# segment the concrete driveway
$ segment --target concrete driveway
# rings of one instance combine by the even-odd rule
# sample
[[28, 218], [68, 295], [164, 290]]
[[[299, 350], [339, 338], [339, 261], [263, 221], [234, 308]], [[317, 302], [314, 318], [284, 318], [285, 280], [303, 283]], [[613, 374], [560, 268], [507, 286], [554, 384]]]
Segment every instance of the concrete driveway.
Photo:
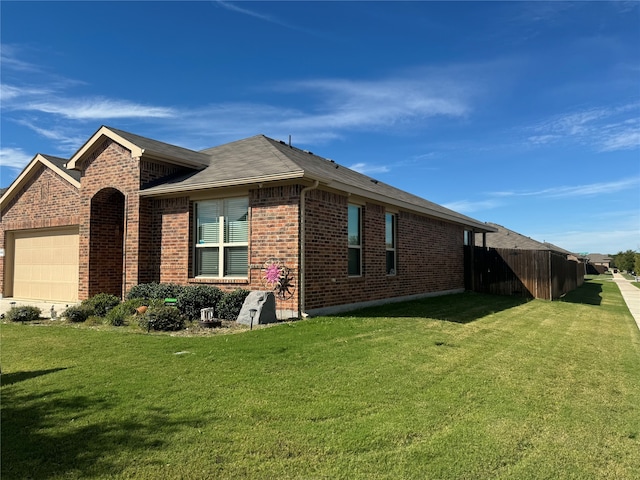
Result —
[[42, 312], [42, 317], [47, 318], [51, 318], [52, 306], [58, 317], [68, 306], [76, 304], [80, 302], [63, 302], [41, 301], [25, 299], [7, 298], [2, 298], [0, 301], [0, 314], [5, 314], [12, 306], [31, 305], [40, 308]]

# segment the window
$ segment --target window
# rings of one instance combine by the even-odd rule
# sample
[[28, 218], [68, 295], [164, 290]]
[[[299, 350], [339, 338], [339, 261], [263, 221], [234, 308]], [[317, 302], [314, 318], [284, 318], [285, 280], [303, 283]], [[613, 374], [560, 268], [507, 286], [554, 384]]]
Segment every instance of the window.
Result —
[[215, 200], [197, 202], [195, 208], [196, 221], [195, 272], [196, 276], [215, 277], [246, 277], [248, 273], [248, 198], [231, 198], [233, 199]]
[[360, 276], [362, 272], [361, 265], [362, 250], [361, 233], [361, 207], [353, 205], [348, 205], [348, 272], [349, 276]]
[[473, 232], [468, 230], [464, 230], [464, 237], [463, 242], [465, 246], [471, 246], [473, 242], [473, 237], [472, 239]]
[[386, 271], [387, 275], [396, 275], [396, 216], [391, 213], [385, 213], [385, 233], [386, 255]]

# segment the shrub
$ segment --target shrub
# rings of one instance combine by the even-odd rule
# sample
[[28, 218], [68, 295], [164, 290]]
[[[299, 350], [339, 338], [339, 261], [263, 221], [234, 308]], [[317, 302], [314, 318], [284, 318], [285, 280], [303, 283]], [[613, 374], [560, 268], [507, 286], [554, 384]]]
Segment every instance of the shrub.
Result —
[[62, 311], [62, 316], [67, 318], [70, 321], [76, 323], [85, 322], [90, 316], [94, 315], [94, 311], [90, 306], [81, 304], [69, 307], [63, 312]]
[[147, 311], [147, 312], [139, 321], [140, 327], [147, 330], [166, 331], [174, 331], [183, 329], [185, 325], [185, 321], [179, 310], [174, 307], [163, 307], [155, 307]]
[[[184, 286], [181, 293], [177, 298], [177, 307], [185, 317], [191, 320], [196, 320], [200, 318], [200, 310], [204, 308], [213, 307], [215, 308], [223, 295], [219, 288], [204, 285]], [[216, 312], [213, 316], [217, 316]]]
[[120, 299], [114, 295], [105, 293], [100, 293], [82, 302], [82, 305], [86, 306], [92, 309], [95, 315], [102, 317], [106, 316], [107, 312], [116, 306], [120, 304]]
[[152, 299], [177, 298], [185, 287], [172, 283], [166, 284], [154, 283], [140, 284], [132, 287], [127, 294], [127, 299], [141, 298]]
[[124, 326], [132, 316], [136, 314], [136, 309], [141, 306], [149, 303], [150, 302], [139, 298], [128, 300], [116, 306], [107, 312], [106, 319], [107, 323], [113, 326]]
[[222, 319], [231, 320], [236, 320], [240, 312], [245, 299], [249, 295], [250, 291], [243, 289], [236, 289], [234, 291], [224, 294], [218, 303], [216, 308], [218, 317]]
[[91, 315], [85, 320], [84, 324], [88, 326], [96, 326], [103, 325], [105, 321], [105, 319], [104, 318], [99, 316]]
[[32, 306], [15, 306], [10, 308], [6, 315], [6, 318], [11, 321], [19, 322], [30, 321], [38, 320], [42, 312], [40, 308]]

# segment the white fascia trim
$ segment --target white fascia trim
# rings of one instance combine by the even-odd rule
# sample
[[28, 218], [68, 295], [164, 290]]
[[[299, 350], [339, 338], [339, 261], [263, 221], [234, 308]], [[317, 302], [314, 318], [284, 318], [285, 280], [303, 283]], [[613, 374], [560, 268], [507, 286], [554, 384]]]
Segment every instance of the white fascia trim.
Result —
[[73, 156], [67, 164], [67, 169], [78, 169], [77, 163], [90, 151], [94, 148], [95, 144], [103, 138], [109, 138], [132, 152], [132, 157], [141, 157], [145, 150], [141, 148], [118, 135], [103, 125]]
[[209, 189], [227, 187], [236, 187], [245, 185], [265, 183], [270, 182], [303, 178], [303, 171], [284, 174], [279, 174], [264, 176], [249, 177], [237, 179], [211, 182], [207, 182], [186, 186], [179, 185], [175, 186], [171, 185], [154, 187], [148, 190], [141, 190], [138, 195], [147, 197], [190, 192]]

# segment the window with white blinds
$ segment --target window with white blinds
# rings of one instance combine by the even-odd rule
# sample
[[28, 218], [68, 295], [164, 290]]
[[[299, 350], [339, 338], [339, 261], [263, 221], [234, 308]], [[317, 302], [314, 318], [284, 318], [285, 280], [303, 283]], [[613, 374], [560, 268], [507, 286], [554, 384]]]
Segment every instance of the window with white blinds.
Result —
[[218, 277], [246, 277], [248, 273], [248, 198], [232, 198], [227, 199], [203, 201], [195, 203], [196, 229], [195, 262], [195, 276]]

